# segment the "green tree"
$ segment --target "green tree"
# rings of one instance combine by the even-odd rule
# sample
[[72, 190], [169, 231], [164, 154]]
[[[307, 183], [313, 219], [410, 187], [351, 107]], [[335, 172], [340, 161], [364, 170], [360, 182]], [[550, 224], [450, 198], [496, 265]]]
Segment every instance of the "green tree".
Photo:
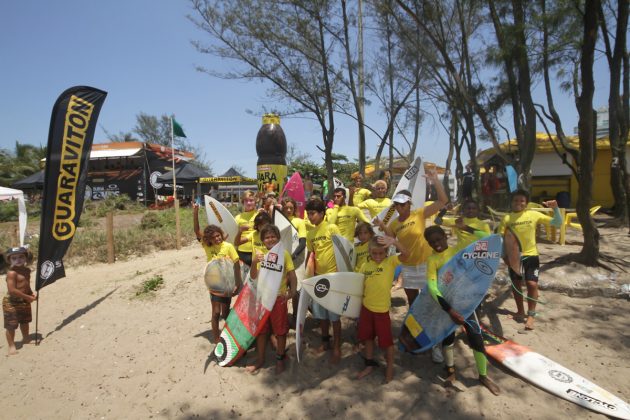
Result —
[[24, 178], [37, 172], [41, 169], [41, 159], [46, 158], [46, 147], [30, 145], [16, 141], [14, 151], [0, 149], [0, 185], [10, 185], [16, 181]]

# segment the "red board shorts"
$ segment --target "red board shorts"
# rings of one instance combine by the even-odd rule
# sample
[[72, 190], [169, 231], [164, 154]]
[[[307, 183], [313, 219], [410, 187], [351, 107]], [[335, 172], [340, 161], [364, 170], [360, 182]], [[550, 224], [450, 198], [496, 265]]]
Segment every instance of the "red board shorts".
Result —
[[358, 329], [358, 340], [361, 341], [371, 340], [377, 337], [378, 339], [378, 346], [381, 348], [387, 348], [393, 345], [393, 340], [391, 328], [391, 322], [389, 312], [381, 313], [372, 312], [363, 305], [359, 316]]
[[285, 296], [278, 296], [274, 304], [273, 308], [267, 321], [260, 331], [260, 334], [267, 334], [271, 330], [275, 336], [282, 336], [287, 334], [289, 330], [288, 315], [287, 300]]
[[16, 330], [20, 324], [26, 324], [32, 322], [31, 304], [20, 298], [9, 296], [4, 296], [2, 303], [4, 322], [4, 328], [7, 330]]

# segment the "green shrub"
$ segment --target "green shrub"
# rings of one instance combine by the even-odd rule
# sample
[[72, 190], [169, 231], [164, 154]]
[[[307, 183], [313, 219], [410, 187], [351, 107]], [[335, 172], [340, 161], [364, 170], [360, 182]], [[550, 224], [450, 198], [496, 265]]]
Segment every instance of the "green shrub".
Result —
[[157, 275], [141, 283], [140, 288], [136, 293], [136, 296], [144, 295], [157, 290], [163, 286], [164, 280], [162, 275]]

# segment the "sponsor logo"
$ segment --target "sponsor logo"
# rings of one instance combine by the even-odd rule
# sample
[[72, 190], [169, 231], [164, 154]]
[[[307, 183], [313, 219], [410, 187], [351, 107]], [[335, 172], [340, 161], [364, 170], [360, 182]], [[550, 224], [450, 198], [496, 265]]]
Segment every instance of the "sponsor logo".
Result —
[[477, 260], [474, 260], [474, 263], [477, 269], [484, 274], [489, 275], [491, 275], [493, 272], [492, 268], [486, 263], [484, 261], [475, 259]]
[[449, 284], [454, 278], [453, 272], [449, 270], [450, 271], [446, 271], [442, 276], [442, 282], [445, 284]]
[[488, 241], [484, 241], [480, 240], [476, 242], [474, 247], [474, 251], [488, 251]]
[[549, 370], [548, 373], [550, 377], [560, 382], [566, 383], [570, 383], [573, 381], [572, 377], [564, 372], [556, 370]]
[[223, 219], [220, 214], [217, 208], [213, 202], [209, 202], [211, 208], [215, 216], [219, 222], [220, 223], [224, 222], [223, 221]]
[[405, 178], [409, 180], [413, 178], [418, 173], [419, 169], [419, 167], [414, 165], [415, 166], [410, 167], [406, 173], [404, 174]]
[[49, 279], [53, 274], [55, 270], [55, 266], [53, 262], [49, 260], [47, 260], [42, 263], [40, 276], [45, 280]]
[[348, 295], [345, 300], [344, 304], [342, 308], [342, 313], [344, 313], [347, 309], [351, 298], [352, 297]]
[[498, 259], [500, 256], [500, 252], [496, 251], [495, 252], [485, 251], [473, 251], [471, 252], [466, 252], [462, 254], [463, 258], [466, 259]]
[[322, 298], [327, 295], [330, 289], [330, 283], [328, 279], [326, 278], [322, 278], [315, 284], [314, 288], [314, 292], [317, 298]]
[[81, 160], [83, 153], [83, 148], [89, 126], [94, 105], [78, 96], [72, 95], [69, 101], [64, 124], [64, 135], [59, 166], [59, 174], [56, 193], [52, 227], [52, 236], [59, 241], [67, 240], [73, 237], [76, 229], [74, 219], [77, 196], [76, 196], [81, 170]]
[[267, 257], [267, 261], [268, 261], [275, 264], [278, 260], [278, 254], [274, 253], [269, 253]]
[[573, 389], [569, 389], [565, 392], [569, 395], [573, 397], [589, 403], [593, 405], [608, 409], [614, 411], [618, 408], [613, 404], [602, 401], [585, 394], [583, 394]]
[[150, 174], [149, 180], [150, 184], [153, 188], [158, 189], [162, 188], [164, 184], [160, 182], [157, 181], [157, 177], [161, 176], [161, 172], [157, 171], [155, 171]]

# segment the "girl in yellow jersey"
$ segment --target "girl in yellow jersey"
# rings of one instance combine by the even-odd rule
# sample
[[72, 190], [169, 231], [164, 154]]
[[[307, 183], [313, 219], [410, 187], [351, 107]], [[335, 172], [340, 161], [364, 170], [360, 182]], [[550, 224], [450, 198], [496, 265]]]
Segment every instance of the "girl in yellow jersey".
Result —
[[217, 258], [226, 258], [231, 259], [234, 263], [234, 274], [236, 286], [232, 294], [225, 294], [214, 292], [210, 292], [212, 311], [211, 323], [214, 343], [218, 343], [220, 334], [219, 325], [220, 318], [226, 319], [230, 309], [231, 301], [231, 296], [236, 293], [242, 284], [241, 273], [238, 254], [234, 246], [225, 240], [225, 235], [221, 228], [215, 225], [208, 225], [202, 232], [200, 229], [198, 213], [199, 211], [199, 204], [193, 204], [193, 217], [194, 229], [197, 239], [201, 244], [206, 254], [208, 262]]
[[505, 215], [497, 231], [503, 235], [507, 228], [512, 232], [518, 242], [521, 253], [521, 273], [517, 273], [510, 267], [509, 272], [513, 285], [513, 294], [517, 307], [516, 322], [522, 322], [525, 317], [522, 289], [523, 277], [526, 281], [528, 310], [525, 325], [525, 330], [533, 330], [536, 313], [536, 306], [538, 295], [539, 255], [536, 243], [536, 226], [540, 223], [549, 223], [559, 227], [563, 222], [562, 217], [558, 210], [558, 206], [555, 200], [548, 201], [542, 204], [554, 209], [554, 214], [553, 218], [537, 211], [526, 209], [529, 201], [529, 194], [523, 190], [518, 190], [513, 193], [511, 202], [512, 212]]
[[243, 211], [235, 217], [237, 223], [239, 228], [239, 232], [242, 238], [246, 238], [248, 240], [243, 241], [238, 244], [237, 249], [240, 258], [247, 266], [251, 266], [251, 261], [252, 248], [250, 239], [254, 231], [253, 224], [253, 220], [257, 213], [256, 206], [256, 194], [251, 191], [245, 191], [242, 198], [242, 203]]

